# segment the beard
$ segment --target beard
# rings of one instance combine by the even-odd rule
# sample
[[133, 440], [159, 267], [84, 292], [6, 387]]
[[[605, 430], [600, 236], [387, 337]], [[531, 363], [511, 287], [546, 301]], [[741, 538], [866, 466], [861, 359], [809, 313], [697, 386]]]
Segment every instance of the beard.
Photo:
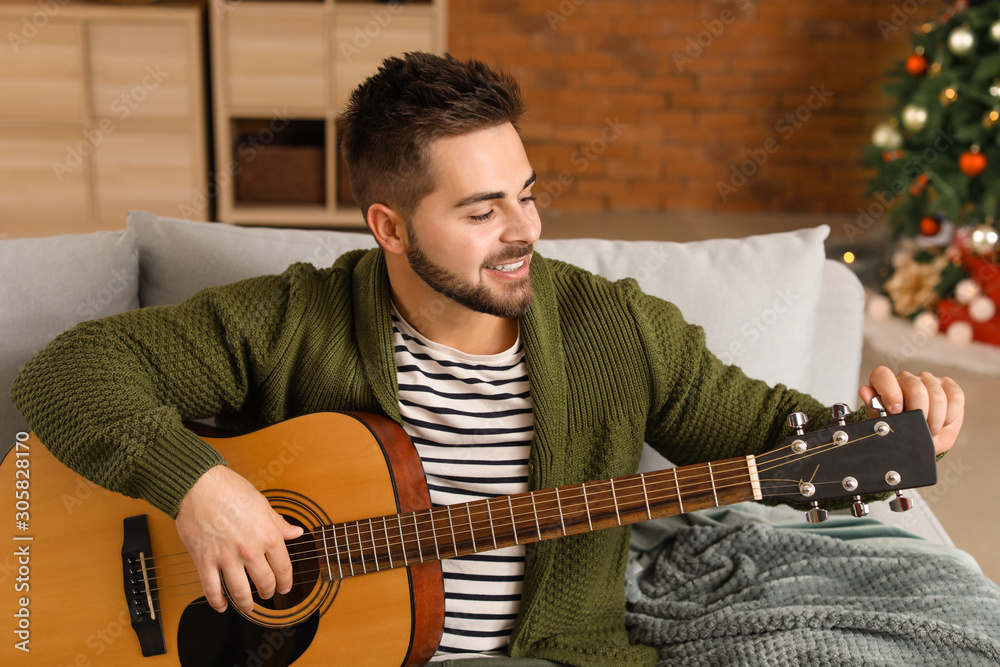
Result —
[[[530, 273], [500, 290], [493, 290], [487, 283], [468, 280], [433, 262], [423, 251], [414, 233], [407, 226], [407, 236], [409, 244], [407, 259], [411, 268], [427, 285], [440, 294], [474, 311], [500, 318], [515, 318], [524, 315], [530, 306], [533, 296]], [[512, 246], [485, 261], [483, 267], [514, 263], [519, 259], [532, 254], [533, 246]]]

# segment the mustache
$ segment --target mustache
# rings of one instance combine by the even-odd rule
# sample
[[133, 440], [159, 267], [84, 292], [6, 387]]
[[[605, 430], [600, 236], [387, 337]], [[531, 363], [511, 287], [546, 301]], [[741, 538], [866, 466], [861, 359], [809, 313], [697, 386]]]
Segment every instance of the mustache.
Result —
[[513, 246], [489, 258], [484, 262], [483, 266], [497, 266], [510, 263], [527, 256], [533, 253], [533, 244], [525, 246]]

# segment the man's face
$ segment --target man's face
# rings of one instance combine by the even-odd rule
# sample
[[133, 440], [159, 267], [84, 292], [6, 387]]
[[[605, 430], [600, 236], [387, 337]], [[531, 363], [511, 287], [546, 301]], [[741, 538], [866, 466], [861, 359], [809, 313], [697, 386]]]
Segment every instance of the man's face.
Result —
[[501, 126], [464, 135], [436, 140], [428, 151], [437, 189], [422, 200], [407, 225], [407, 260], [413, 272], [435, 291], [472, 310], [503, 318], [520, 317], [531, 304], [530, 262], [534, 244], [540, 235], [540, 223], [531, 190], [535, 178], [519, 136], [511, 124]]

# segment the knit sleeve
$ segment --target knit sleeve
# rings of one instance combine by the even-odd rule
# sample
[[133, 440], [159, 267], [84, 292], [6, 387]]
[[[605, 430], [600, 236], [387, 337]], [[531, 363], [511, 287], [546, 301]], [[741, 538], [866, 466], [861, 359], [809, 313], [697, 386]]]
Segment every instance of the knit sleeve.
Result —
[[831, 421], [826, 407], [811, 397], [780, 384], [773, 387], [762, 381], [747, 377], [739, 367], [723, 364], [706, 346], [703, 328], [687, 323], [675, 305], [643, 293], [633, 285], [626, 298], [645, 345], [652, 390], [646, 432], [647, 442], [674, 463], [681, 465], [761, 453], [792, 433], [784, 423], [788, 414], [798, 411], [807, 413], [812, 427]]
[[203, 418], [240, 409], [269, 360], [284, 323], [290, 295], [288, 273], [206, 290], [180, 305], [146, 308], [80, 324], [57, 337], [25, 365], [13, 384], [11, 398], [39, 438], [59, 460], [98, 485], [130, 496], [142, 498], [174, 517], [183, 496], [206, 470], [225, 461], [219, 453], [183, 427], [181, 420]]

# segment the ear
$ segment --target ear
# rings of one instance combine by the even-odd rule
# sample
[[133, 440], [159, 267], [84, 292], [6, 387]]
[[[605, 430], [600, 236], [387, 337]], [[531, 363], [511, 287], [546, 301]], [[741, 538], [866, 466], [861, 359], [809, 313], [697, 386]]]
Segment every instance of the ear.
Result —
[[407, 248], [405, 222], [400, 214], [393, 209], [383, 204], [375, 203], [369, 207], [366, 218], [368, 226], [376, 240], [385, 252], [395, 254], [404, 254]]

